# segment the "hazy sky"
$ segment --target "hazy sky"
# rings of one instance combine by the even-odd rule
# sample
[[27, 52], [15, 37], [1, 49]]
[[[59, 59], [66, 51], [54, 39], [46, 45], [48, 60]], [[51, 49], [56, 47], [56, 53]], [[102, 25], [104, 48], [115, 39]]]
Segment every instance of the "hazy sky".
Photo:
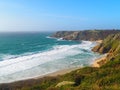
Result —
[[93, 29], [120, 29], [120, 0], [0, 0], [0, 31], [41, 31], [60, 30], [74, 30]]

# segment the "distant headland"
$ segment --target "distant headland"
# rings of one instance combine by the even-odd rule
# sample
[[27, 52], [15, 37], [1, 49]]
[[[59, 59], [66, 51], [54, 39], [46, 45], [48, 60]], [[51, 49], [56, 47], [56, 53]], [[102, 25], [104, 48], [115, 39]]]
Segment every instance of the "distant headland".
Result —
[[64, 39], [65, 40], [83, 40], [92, 41], [101, 40], [105, 39], [108, 35], [113, 34], [119, 33], [120, 31], [120, 30], [86, 30], [82, 31], [59, 31], [52, 35], [51, 37], [60, 38]]

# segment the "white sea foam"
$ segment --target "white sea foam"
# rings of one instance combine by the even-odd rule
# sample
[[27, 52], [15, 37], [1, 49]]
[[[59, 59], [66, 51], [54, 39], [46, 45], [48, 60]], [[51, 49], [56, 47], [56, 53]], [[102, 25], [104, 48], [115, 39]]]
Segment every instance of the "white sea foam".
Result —
[[7, 60], [11, 58], [14, 58], [15, 56], [16, 55], [4, 54], [0, 54], [1, 61], [2, 60]]
[[53, 39], [57, 39], [54, 37], [46, 36], [46, 38]]
[[62, 39], [64, 38], [57, 38], [57, 41], [66, 41]]
[[48, 36], [45, 38], [56, 39], [58, 40], [56, 41], [64, 41], [63, 38], [57, 38]]
[[[64, 61], [65, 58], [71, 56], [78, 55], [76, 54], [84, 53], [81, 49], [90, 50], [93, 45], [92, 42], [86, 41], [82, 41], [82, 43], [78, 45], [57, 45], [53, 47], [54, 48], [48, 51], [41, 52], [35, 53], [29, 55], [25, 54], [26, 55], [19, 56], [15, 58], [7, 58], [6, 60], [2, 61], [0, 61], [0, 83], [3, 82], [9, 82], [11, 81], [23, 79], [23, 78], [34, 77], [34, 75], [35, 74], [36, 74], [40, 75], [39, 74], [43, 75], [47, 73], [54, 72], [52, 71], [60, 70], [62, 68], [62, 69], [72, 64], [77, 63], [78, 59], [77, 61], [66, 61], [66, 60]], [[60, 64], [60, 60], [64, 60], [61, 62]], [[22, 73], [19, 73], [19, 75], [16, 73], [20, 72]], [[32, 74], [30, 73], [32, 73], [34, 72], [34, 74], [30, 75]], [[37, 68], [37, 69], [34, 68], [38, 67]], [[40, 69], [40, 71], [37, 70]], [[50, 65], [48, 64], [51, 63]], [[61, 67], [62, 65], [63, 67]]]

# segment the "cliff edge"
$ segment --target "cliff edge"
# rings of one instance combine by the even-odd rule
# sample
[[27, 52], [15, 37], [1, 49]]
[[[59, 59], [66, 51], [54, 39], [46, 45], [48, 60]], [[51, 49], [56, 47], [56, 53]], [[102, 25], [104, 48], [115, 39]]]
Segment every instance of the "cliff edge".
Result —
[[102, 43], [96, 46], [92, 49], [92, 51], [97, 52], [103, 54], [107, 53], [106, 61], [103, 62], [105, 62], [116, 59], [120, 59], [120, 33], [116, 34], [112, 34], [108, 36], [108, 37], [104, 39]]

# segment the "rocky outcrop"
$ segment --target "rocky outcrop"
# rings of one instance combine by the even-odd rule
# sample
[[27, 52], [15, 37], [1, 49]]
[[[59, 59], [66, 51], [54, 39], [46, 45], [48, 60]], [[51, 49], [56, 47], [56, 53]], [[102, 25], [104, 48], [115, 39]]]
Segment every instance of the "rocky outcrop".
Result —
[[96, 46], [92, 49], [92, 51], [97, 52], [103, 54], [107, 53], [107, 58], [106, 56], [107, 60], [111, 60], [118, 59], [119, 56], [120, 58], [120, 33], [117, 34], [114, 34], [110, 35], [105, 39], [104, 39], [102, 43]]
[[114, 34], [110, 35], [105, 39], [104, 39], [102, 43], [93, 48], [92, 50], [95, 52], [104, 53], [102, 54], [107, 53], [111, 53], [115, 52], [113, 53], [118, 52], [120, 51], [120, 33], [117, 34]]
[[59, 31], [52, 35], [52, 37], [58, 38], [62, 38], [66, 40], [87, 40], [92, 41], [101, 40], [105, 39], [108, 35], [113, 34], [119, 33], [120, 31], [120, 30], [87, 30], [83, 31]]

